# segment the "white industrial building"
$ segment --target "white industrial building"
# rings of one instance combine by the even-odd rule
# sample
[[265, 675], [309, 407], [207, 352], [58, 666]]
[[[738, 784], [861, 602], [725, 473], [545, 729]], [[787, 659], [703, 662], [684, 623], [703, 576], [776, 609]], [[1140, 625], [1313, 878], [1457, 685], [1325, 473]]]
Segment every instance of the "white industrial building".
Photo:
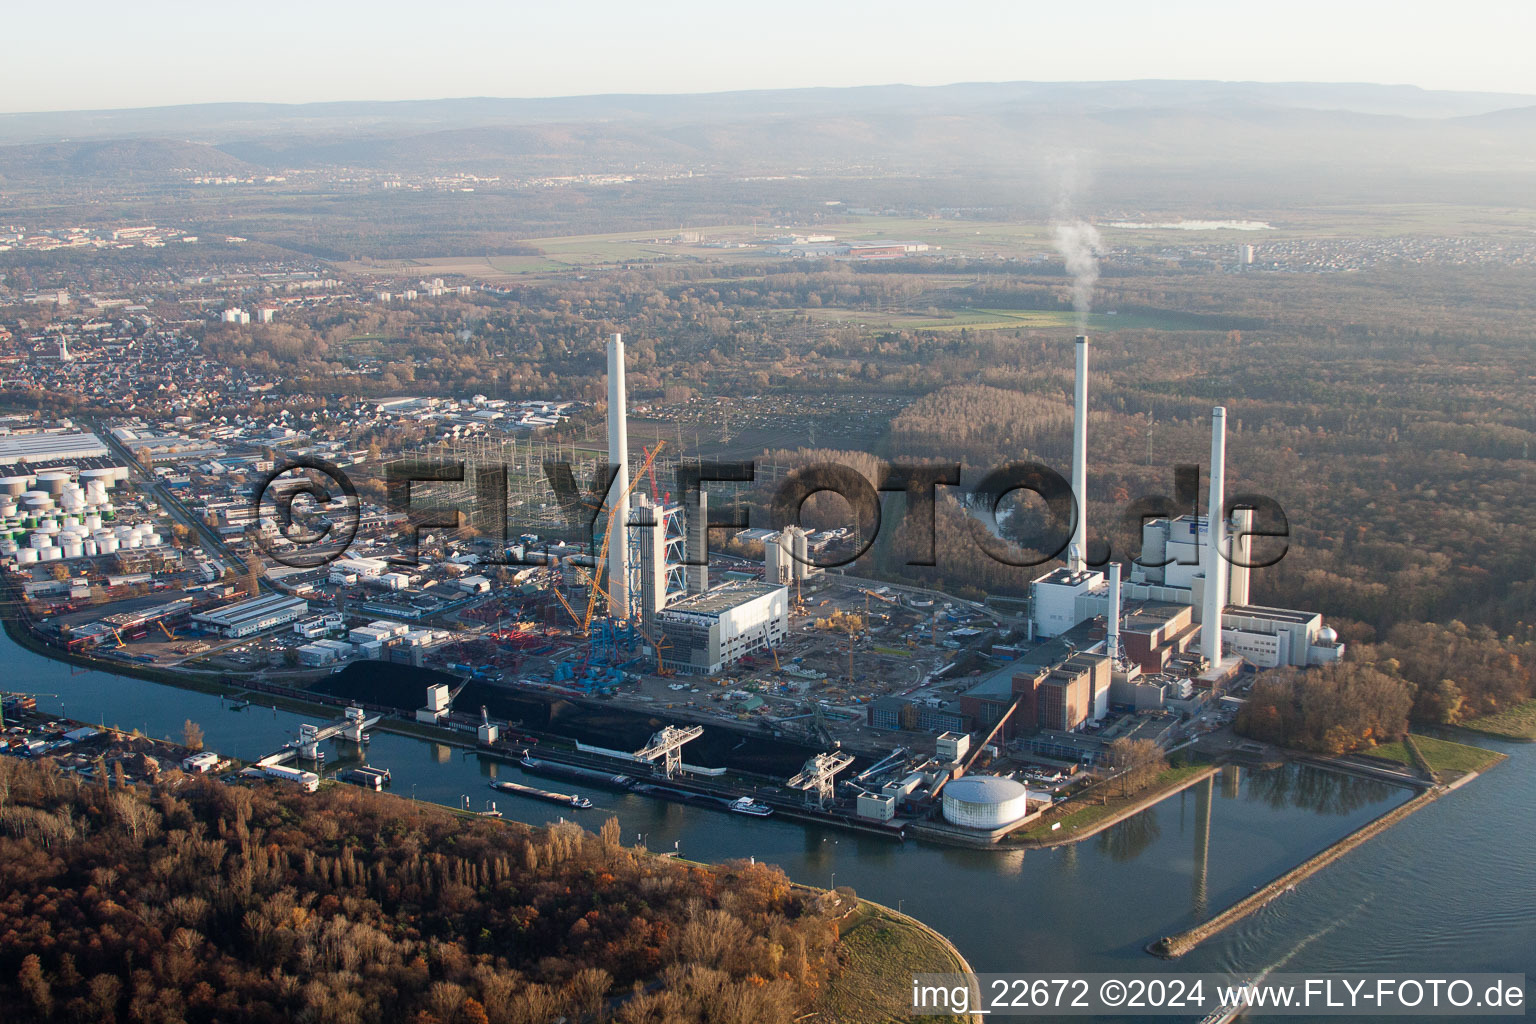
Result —
[[207, 628], [213, 629], [230, 638], [240, 638], [298, 620], [308, 613], [309, 605], [304, 599], [281, 594], [275, 594], [250, 599], [191, 616], [192, 621]]
[[748, 654], [781, 644], [788, 631], [789, 601], [787, 587], [770, 583], [744, 582], [726, 584], [701, 594], [683, 597], [656, 613], [662, 664], [676, 671], [694, 674], [714, 674]]
[[49, 462], [106, 458], [110, 453], [108, 448], [94, 433], [73, 431], [39, 431], [34, 433], [0, 434], [0, 465], [34, 462]]
[[945, 784], [942, 794], [942, 811], [944, 819], [951, 824], [973, 829], [990, 831], [1017, 822], [1028, 814], [1027, 788], [1017, 781], [996, 776], [968, 775]]
[[819, 567], [812, 564], [809, 555], [809, 540], [805, 529], [792, 525], [777, 534], [766, 538], [764, 542], [765, 564], [765, 578], [767, 582], [787, 585], [804, 580], [821, 571]]
[[[1225, 408], [1215, 407], [1212, 412], [1211, 470], [1208, 513], [1149, 520], [1143, 524], [1141, 553], [1124, 583], [1086, 565], [1086, 505], [1080, 505], [1067, 551], [1067, 566], [1044, 574], [1031, 584], [1031, 628], [1036, 638], [1056, 637], [1099, 615], [1116, 624], [1123, 601], [1147, 601], [1190, 606], [1201, 629], [1200, 649], [1212, 677], [1234, 671], [1240, 658], [1260, 667], [1320, 665], [1340, 659], [1345, 651], [1334, 631], [1323, 627], [1320, 614], [1249, 605], [1252, 510], [1239, 508], [1228, 516], [1225, 501]], [[1086, 493], [1088, 338], [1077, 338], [1072, 489], [1080, 503]]]

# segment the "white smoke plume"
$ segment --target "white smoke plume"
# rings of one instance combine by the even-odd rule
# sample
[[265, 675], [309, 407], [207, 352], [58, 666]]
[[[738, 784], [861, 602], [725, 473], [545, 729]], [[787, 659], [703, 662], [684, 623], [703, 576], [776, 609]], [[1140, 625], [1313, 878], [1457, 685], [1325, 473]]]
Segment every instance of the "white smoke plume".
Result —
[[1077, 317], [1078, 334], [1086, 333], [1088, 314], [1091, 308], [1094, 287], [1099, 277], [1098, 257], [1103, 251], [1101, 237], [1094, 226], [1082, 220], [1074, 220], [1069, 222], [1059, 221], [1054, 225], [1054, 246], [1062, 256], [1067, 270], [1073, 279], [1073, 304]]

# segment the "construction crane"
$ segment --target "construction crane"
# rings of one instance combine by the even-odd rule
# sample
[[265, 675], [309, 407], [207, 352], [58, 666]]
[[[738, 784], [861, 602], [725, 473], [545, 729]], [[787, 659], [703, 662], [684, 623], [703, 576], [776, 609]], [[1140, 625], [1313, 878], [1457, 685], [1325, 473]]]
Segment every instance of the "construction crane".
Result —
[[570, 616], [574, 624], [578, 629], [583, 628], [581, 618], [561, 592], [559, 586], [559, 572], [555, 561], [552, 556], [547, 570], [549, 585], [549, 590]]
[[832, 802], [835, 792], [835, 776], [853, 763], [855, 757], [841, 750], [817, 754], [808, 760], [800, 772], [789, 780], [787, 784], [790, 788], [803, 790], [806, 794], [806, 806], [824, 810]]
[[642, 451], [646, 457], [646, 469], [649, 475], [652, 500], [659, 507], [663, 507], [670, 499], [670, 492], [666, 492], [664, 496], [657, 485], [654, 467], [652, 460], [664, 442], [658, 441], [657, 449], [653, 451], [642, 445]]
[[679, 727], [668, 725], [653, 735], [648, 744], [634, 755], [639, 760], [650, 762], [662, 761], [666, 779], [672, 779], [681, 768], [682, 762], [681, 749], [685, 744], [702, 735], [704, 729], [700, 726]]
[[[641, 476], [650, 472], [654, 459], [664, 446], [665, 441], [658, 441], [655, 448], [647, 451], [644, 461], [617, 500], [613, 502], [607, 521], [600, 550], [594, 563], [594, 571], [588, 575], [583, 567], [577, 567], [589, 581], [589, 597], [585, 615], [581, 623], [582, 633], [588, 633], [594, 616], [598, 597], [609, 598], [606, 590], [600, 585], [599, 578], [604, 575], [616, 518], [625, 498], [633, 491]], [[620, 542], [627, 542], [627, 537]]]

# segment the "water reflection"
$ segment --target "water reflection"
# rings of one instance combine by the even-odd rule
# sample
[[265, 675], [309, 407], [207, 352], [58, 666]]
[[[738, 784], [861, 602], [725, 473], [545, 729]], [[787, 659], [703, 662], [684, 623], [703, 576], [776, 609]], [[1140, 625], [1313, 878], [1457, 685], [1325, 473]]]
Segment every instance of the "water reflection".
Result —
[[1136, 859], [1158, 840], [1161, 835], [1161, 829], [1158, 820], [1158, 808], [1154, 807], [1121, 822], [1100, 833], [1096, 840], [1096, 848], [1112, 861], [1124, 863]]
[[1273, 808], [1295, 807], [1317, 813], [1336, 815], [1350, 814], [1368, 805], [1388, 798], [1400, 789], [1387, 783], [1324, 770], [1310, 765], [1289, 763], [1279, 768], [1251, 773], [1246, 790], [1246, 799], [1262, 802]]

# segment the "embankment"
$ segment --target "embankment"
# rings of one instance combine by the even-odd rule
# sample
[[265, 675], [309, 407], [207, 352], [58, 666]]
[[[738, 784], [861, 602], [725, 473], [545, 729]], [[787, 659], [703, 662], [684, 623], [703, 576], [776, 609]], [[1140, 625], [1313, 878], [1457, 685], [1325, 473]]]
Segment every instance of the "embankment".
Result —
[[1167, 959], [1177, 958], [1193, 950], [1201, 943], [1260, 909], [1278, 896], [1439, 798], [1475, 777], [1468, 773], [1446, 786], [1425, 790], [1403, 804], [1358, 829], [1207, 921], [1185, 931], [1158, 939], [1147, 947], [1148, 952]]

